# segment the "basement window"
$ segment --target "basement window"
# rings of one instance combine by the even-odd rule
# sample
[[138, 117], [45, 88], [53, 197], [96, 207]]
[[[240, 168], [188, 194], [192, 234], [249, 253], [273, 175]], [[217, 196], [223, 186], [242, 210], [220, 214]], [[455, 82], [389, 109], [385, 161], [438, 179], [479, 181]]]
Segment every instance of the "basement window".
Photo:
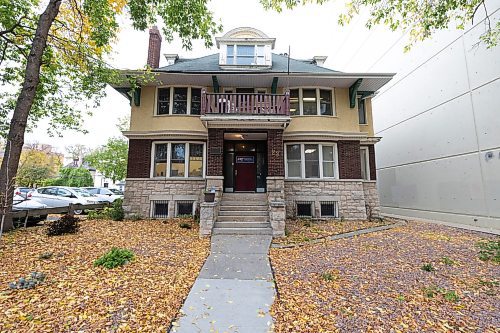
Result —
[[312, 202], [296, 202], [296, 207], [297, 217], [312, 217]]
[[155, 200], [150, 203], [152, 203], [151, 216], [153, 218], [168, 218], [168, 201], [166, 200]]
[[177, 204], [176, 211], [176, 217], [183, 216], [193, 216], [193, 205], [194, 201], [176, 201], [176, 206]]
[[321, 217], [338, 217], [338, 203], [335, 201], [323, 201], [320, 203], [321, 213]]

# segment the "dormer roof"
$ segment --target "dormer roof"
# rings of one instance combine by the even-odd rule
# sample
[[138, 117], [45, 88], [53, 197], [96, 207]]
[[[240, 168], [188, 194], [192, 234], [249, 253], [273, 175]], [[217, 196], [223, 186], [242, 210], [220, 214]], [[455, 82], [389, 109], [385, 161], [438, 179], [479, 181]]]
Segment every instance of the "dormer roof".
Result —
[[271, 45], [271, 48], [274, 49], [276, 39], [268, 37], [265, 33], [257, 29], [250, 27], [239, 27], [229, 31], [221, 37], [216, 37], [216, 44], [219, 49], [221, 44], [236, 43], [252, 43], [257, 44]]

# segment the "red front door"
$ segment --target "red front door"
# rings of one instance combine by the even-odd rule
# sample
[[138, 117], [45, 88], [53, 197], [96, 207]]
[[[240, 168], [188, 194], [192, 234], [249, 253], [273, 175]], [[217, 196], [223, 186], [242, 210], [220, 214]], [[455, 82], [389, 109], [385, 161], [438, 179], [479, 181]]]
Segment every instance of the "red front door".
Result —
[[241, 153], [235, 155], [235, 191], [256, 191], [256, 161], [255, 154], [249, 153]]

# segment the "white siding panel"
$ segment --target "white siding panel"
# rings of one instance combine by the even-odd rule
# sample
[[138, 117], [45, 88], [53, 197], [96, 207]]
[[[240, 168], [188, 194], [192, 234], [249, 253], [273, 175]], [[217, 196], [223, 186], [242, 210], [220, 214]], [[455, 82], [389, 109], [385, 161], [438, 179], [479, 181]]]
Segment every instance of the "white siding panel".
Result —
[[492, 149], [500, 147], [500, 79], [497, 80], [473, 91], [472, 95], [477, 129], [478, 129], [477, 133], [479, 141], [479, 146], [481, 150]]
[[[488, 207], [489, 211], [489, 215], [493, 217], [500, 217], [500, 149], [494, 149], [496, 150], [491, 150], [481, 153], [481, 161], [483, 173], [485, 192], [486, 203]], [[493, 158], [490, 159], [486, 159], [486, 154], [489, 152], [493, 154]]]

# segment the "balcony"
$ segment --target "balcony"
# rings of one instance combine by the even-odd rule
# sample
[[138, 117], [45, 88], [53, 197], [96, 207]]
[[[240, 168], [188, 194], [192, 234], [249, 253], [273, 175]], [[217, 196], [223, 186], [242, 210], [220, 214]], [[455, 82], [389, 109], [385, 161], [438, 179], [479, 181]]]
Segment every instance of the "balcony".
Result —
[[250, 116], [254, 117], [271, 116], [285, 117], [289, 118], [290, 114], [290, 102], [289, 93], [281, 94], [262, 94], [216, 93], [207, 93], [202, 90], [201, 103], [201, 113], [205, 116]]

